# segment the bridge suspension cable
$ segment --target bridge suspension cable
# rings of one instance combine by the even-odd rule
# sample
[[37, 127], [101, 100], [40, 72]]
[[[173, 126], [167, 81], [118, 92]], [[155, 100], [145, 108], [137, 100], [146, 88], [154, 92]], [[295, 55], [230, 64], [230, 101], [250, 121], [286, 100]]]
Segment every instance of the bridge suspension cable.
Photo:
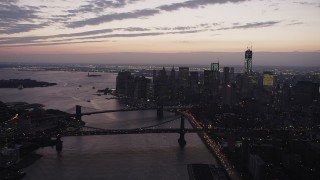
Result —
[[138, 129], [145, 129], [157, 127], [162, 125], [165, 124], [172, 122], [178, 119], [180, 119], [180, 116], [176, 117], [174, 117], [174, 118], [160, 123], [155, 125], [148, 126], [140, 128], [135, 128]]
[[65, 112], [70, 113], [74, 113], [75, 112], [75, 108], [73, 107], [70, 108], [66, 110], [64, 110]]
[[81, 106], [81, 108], [89, 109], [96, 110], [102, 110], [100, 109], [99, 109], [91, 107]]
[[[138, 128], [126, 129], [124, 130], [137, 130], [148, 129], [157, 127], [162, 125], [167, 124], [176, 120], [180, 119], [180, 116], [176, 117], [174, 117], [171, 119], [154, 125], [151, 125], [143, 127]], [[97, 130], [102, 131], [109, 131], [114, 129], [106, 129], [94, 127], [86, 126], [82, 127], [85, 128]]]

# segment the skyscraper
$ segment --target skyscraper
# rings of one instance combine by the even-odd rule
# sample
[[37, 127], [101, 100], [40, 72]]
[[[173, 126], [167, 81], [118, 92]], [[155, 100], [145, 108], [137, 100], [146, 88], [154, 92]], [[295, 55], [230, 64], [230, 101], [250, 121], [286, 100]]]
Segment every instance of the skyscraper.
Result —
[[244, 73], [248, 75], [251, 75], [253, 71], [252, 70], [252, 54], [253, 54], [251, 49], [248, 48], [245, 52], [245, 62], [244, 69]]
[[224, 67], [223, 70], [223, 85], [227, 85], [230, 81], [230, 68], [228, 67]]
[[213, 83], [212, 87], [213, 85], [213, 91], [212, 89], [213, 95], [217, 95], [219, 90], [220, 80], [219, 62], [217, 63], [213, 63], [211, 64], [213, 73], [213, 78], [212, 83]]
[[173, 66], [170, 73], [169, 82], [169, 95], [170, 95], [169, 99], [172, 100], [175, 98], [176, 94], [176, 74], [175, 69]]
[[236, 85], [232, 83], [231, 84], [227, 84], [224, 89], [223, 96], [223, 104], [227, 105], [232, 106], [236, 103]]
[[116, 80], [116, 92], [120, 95], [122, 95], [132, 97], [134, 92], [134, 79], [130, 72], [126, 71], [122, 72], [119, 72], [117, 77]]
[[155, 77], [154, 82], [154, 97], [156, 98], [160, 98], [162, 99], [168, 96], [168, 76], [167, 76], [165, 68], [163, 66], [163, 69], [159, 71], [157, 76]]
[[217, 63], [211, 63], [211, 70], [214, 71], [219, 71], [219, 62]]
[[263, 83], [262, 81], [264, 89], [271, 91], [274, 85], [275, 81], [275, 77], [273, 73], [271, 72], [263, 72]]
[[212, 95], [216, 95], [218, 92], [218, 90], [220, 82], [219, 62], [217, 63], [211, 63], [211, 70], [204, 70], [203, 83], [205, 92]]
[[176, 79], [175, 75], [176, 76], [174, 67], [172, 67], [170, 74], [170, 82], [173, 83], [175, 82], [175, 77]]
[[230, 81], [231, 83], [235, 83], [235, 76], [234, 71], [234, 67], [231, 67], [230, 70], [230, 74], [229, 72], [230, 77]]
[[190, 72], [190, 89], [192, 93], [192, 94], [196, 94], [199, 93], [199, 82], [198, 84], [199, 80], [199, 73], [195, 71], [194, 72]]
[[134, 88], [134, 98], [138, 98], [138, 99], [142, 98], [146, 98], [147, 96], [147, 86], [148, 84], [151, 80], [148, 79], [143, 76], [141, 77], [135, 77], [134, 80], [135, 83]]
[[189, 67], [179, 67], [179, 72], [178, 76], [179, 80], [179, 86], [185, 88], [189, 86]]

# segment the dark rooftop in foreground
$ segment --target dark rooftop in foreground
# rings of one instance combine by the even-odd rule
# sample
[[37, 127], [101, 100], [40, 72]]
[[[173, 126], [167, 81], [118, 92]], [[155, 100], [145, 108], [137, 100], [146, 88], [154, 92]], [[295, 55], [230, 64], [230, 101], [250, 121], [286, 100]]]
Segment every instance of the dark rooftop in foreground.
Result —
[[215, 165], [211, 164], [188, 164], [188, 166], [189, 180], [228, 180], [230, 179], [226, 171], [221, 167], [216, 167]]

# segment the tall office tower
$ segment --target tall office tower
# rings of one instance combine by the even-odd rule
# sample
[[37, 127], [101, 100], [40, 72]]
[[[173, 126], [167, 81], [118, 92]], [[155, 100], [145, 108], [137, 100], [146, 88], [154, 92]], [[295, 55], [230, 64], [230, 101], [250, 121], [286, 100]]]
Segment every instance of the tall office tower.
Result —
[[204, 86], [204, 72], [200, 72], [199, 75], [199, 84], [200, 86]]
[[245, 60], [244, 69], [244, 73], [248, 75], [251, 75], [253, 71], [252, 70], [252, 54], [253, 54], [251, 49], [248, 48], [245, 52]]
[[269, 90], [267, 91], [271, 91], [274, 85], [275, 77], [273, 73], [272, 72], [268, 72], [267, 71], [263, 72], [263, 83], [262, 81], [264, 89]]
[[196, 94], [199, 93], [199, 73], [197, 72], [190, 72], [190, 86], [192, 94]]
[[127, 96], [131, 97], [133, 96], [134, 88], [134, 79], [130, 72], [126, 71], [122, 72], [119, 72], [117, 77], [116, 80], [116, 91], [118, 94]]
[[219, 71], [219, 62], [217, 63], [211, 63], [211, 70], [214, 71]]
[[236, 103], [236, 85], [233, 83], [229, 84], [227, 84], [224, 90], [223, 97], [223, 104], [227, 105], [232, 106]]
[[153, 73], [152, 79], [153, 77], [152, 82], [155, 83], [157, 74], [157, 71], [154, 69], [152, 73]]
[[168, 93], [168, 76], [167, 76], [165, 68], [163, 66], [163, 69], [158, 72], [158, 76], [156, 76], [154, 86], [154, 97], [156, 98], [160, 98], [162, 99], [166, 97]]
[[178, 73], [179, 85], [180, 87], [187, 88], [189, 85], [189, 67], [179, 67], [179, 75]]
[[219, 66], [219, 62], [217, 63], [211, 63], [211, 70], [213, 73], [213, 79], [215, 80], [219, 80], [220, 82], [220, 77]]
[[231, 83], [235, 83], [235, 76], [234, 71], [234, 67], [231, 67], [230, 70], [230, 74], [229, 72], [230, 76], [230, 81]]
[[163, 69], [158, 72], [158, 75], [156, 79], [157, 79], [158, 83], [160, 83], [162, 85], [167, 85], [168, 80], [168, 76], [167, 76], [165, 68], [163, 66]]
[[226, 84], [230, 83], [230, 68], [228, 67], [224, 67], [223, 70], [223, 85], [228, 85]]
[[149, 80], [143, 76], [141, 77], [135, 77], [134, 79], [135, 83], [134, 90], [134, 98], [140, 99], [141, 98], [145, 98], [147, 97], [147, 93], [148, 81], [151, 81]]
[[235, 95], [236, 87], [234, 83], [231, 83], [230, 78], [230, 68], [228, 67], [224, 67], [223, 70], [223, 78], [222, 82], [223, 88], [223, 94], [222, 92], [223, 98], [223, 104], [227, 105], [232, 106], [234, 105], [236, 100]]
[[167, 77], [165, 68], [163, 66], [163, 69], [159, 71], [159, 74], [160, 78], [166, 78]]
[[211, 70], [204, 70], [203, 81], [203, 83], [205, 91], [210, 92], [212, 92], [213, 88], [213, 71]]
[[173, 83], [174, 83], [176, 76], [175, 78], [176, 74], [175, 76], [175, 70], [173, 66], [170, 73], [170, 82]]
[[168, 85], [169, 95], [170, 96], [169, 99], [171, 100], [175, 99], [176, 95], [176, 74], [175, 69], [176, 68], [172, 67], [169, 78], [169, 83], [168, 81], [169, 87]]
[[205, 92], [212, 95], [216, 95], [218, 92], [219, 87], [220, 83], [220, 77], [219, 66], [219, 62], [217, 63], [211, 63], [211, 70], [204, 70], [203, 79], [203, 85]]
[[[219, 63], [219, 62], [215, 63], [211, 63], [211, 74], [212, 72], [211, 78], [213, 79], [210, 79], [211, 85], [210, 85], [211, 87], [210, 92], [214, 94], [215, 96], [218, 92], [218, 91], [220, 83], [220, 73], [219, 68], [220, 70]], [[207, 73], [209, 73], [208, 71]]]

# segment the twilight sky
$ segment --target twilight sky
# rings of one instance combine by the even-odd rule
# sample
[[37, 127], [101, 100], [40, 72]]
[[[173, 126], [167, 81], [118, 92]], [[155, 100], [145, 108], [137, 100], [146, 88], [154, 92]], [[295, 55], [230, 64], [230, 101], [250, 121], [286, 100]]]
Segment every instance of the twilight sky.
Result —
[[[0, 0], [0, 62], [59, 62], [140, 63], [160, 63], [187, 64], [206, 63], [217, 60], [218, 56], [223, 64], [243, 64], [243, 57], [242, 53], [252, 42], [254, 54], [254, 61], [259, 65], [299, 65], [320, 66], [320, 0], [177, 0], [70, 0]], [[161, 63], [161, 58], [172, 58], [172, 61], [166, 59]], [[239, 53], [239, 57], [234, 55]]]

